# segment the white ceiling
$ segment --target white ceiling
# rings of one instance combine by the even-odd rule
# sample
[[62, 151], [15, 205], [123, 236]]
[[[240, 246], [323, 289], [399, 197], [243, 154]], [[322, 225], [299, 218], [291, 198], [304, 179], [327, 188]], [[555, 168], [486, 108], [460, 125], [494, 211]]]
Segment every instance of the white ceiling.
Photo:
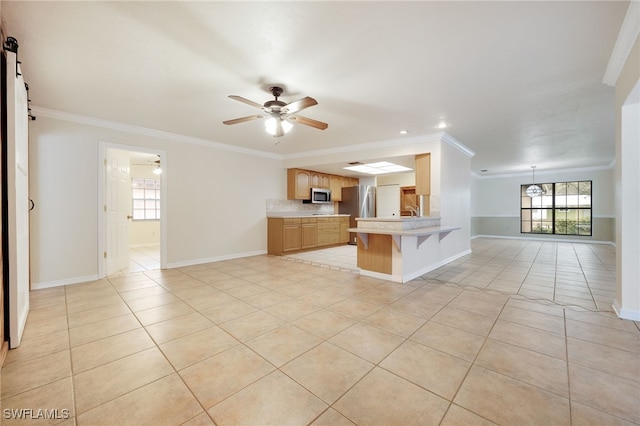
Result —
[[[485, 175], [529, 171], [531, 164], [542, 170], [609, 165], [614, 159], [614, 90], [601, 83], [629, 2], [606, 1], [534, 2], [385, 1], [367, 2], [211, 2], [110, 2], [2, 1], [1, 8], [7, 34], [18, 38], [20, 58], [33, 106], [135, 125], [286, 156], [311, 151], [436, 133], [441, 119], [451, 124], [445, 131], [473, 151], [472, 171], [488, 170]], [[256, 109], [227, 97], [233, 93], [261, 104], [272, 98], [267, 88], [275, 83], [286, 88], [281, 100], [289, 102], [312, 95], [319, 103], [300, 114], [330, 124], [324, 132], [298, 124], [276, 144], [259, 120], [226, 127], [221, 121], [257, 113]]]

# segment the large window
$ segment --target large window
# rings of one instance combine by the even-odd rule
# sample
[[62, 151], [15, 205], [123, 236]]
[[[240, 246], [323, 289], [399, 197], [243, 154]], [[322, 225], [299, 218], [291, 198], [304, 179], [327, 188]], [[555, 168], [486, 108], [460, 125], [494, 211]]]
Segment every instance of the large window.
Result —
[[132, 178], [132, 210], [133, 220], [156, 220], [160, 219], [160, 180], [154, 179]]
[[575, 235], [592, 235], [592, 181], [577, 181], [573, 182], [550, 183], [538, 184], [543, 190], [543, 195], [536, 197], [527, 197], [526, 190], [529, 184], [521, 186], [521, 233]]

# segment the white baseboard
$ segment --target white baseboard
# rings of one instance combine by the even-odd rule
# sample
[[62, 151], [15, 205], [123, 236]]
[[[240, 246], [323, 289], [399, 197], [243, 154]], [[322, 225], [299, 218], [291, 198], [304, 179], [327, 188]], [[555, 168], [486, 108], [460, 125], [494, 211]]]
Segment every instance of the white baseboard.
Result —
[[612, 306], [617, 316], [622, 319], [636, 321], [640, 321], [640, 311], [634, 311], [627, 309], [622, 309], [619, 305], [618, 301], [614, 299], [614, 302]]
[[36, 290], [49, 288], [67, 285], [71, 284], [75, 284], [99, 280], [97, 273], [92, 275], [89, 275], [80, 277], [76, 277], [58, 280], [41, 282], [37, 283], [31, 283], [31, 290]]
[[177, 262], [168, 263], [166, 267], [169, 269], [190, 266], [221, 261], [241, 258], [254, 256], [266, 254], [268, 252], [265, 250], [259, 250], [259, 251], [240, 253], [216, 257], [196, 259], [192, 260]]
[[602, 244], [611, 245], [615, 247], [615, 242], [608, 241], [590, 240], [576, 240], [570, 239], [548, 238], [541, 238], [522, 236], [513, 236], [491, 235], [486, 235], [482, 234], [472, 236], [471, 239], [482, 238], [508, 239], [513, 240], [528, 240], [548, 242], [580, 243], [589, 244]]

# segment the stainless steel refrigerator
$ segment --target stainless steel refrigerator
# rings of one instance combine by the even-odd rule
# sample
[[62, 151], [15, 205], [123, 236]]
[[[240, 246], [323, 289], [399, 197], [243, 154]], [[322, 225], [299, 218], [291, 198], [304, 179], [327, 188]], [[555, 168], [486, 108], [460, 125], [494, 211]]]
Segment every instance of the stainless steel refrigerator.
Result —
[[[339, 203], [339, 214], [350, 214], [350, 228], [357, 227], [356, 217], [375, 217], [376, 214], [375, 187], [367, 185], [358, 185], [360, 186], [346, 187], [342, 187], [342, 199]], [[357, 244], [356, 233], [350, 233], [349, 244], [353, 245]]]

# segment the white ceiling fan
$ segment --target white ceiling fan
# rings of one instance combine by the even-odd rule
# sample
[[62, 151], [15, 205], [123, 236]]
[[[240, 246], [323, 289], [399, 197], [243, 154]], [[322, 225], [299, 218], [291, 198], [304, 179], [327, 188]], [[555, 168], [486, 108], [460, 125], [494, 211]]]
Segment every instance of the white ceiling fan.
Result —
[[229, 98], [239, 101], [262, 110], [262, 114], [249, 116], [223, 121], [224, 124], [231, 125], [259, 119], [266, 118], [267, 120], [265, 124], [266, 131], [276, 137], [281, 137], [292, 127], [291, 123], [298, 123], [322, 130], [327, 128], [328, 124], [323, 122], [300, 116], [297, 113], [311, 106], [318, 105], [315, 99], [308, 96], [288, 104], [277, 99], [283, 94], [283, 89], [278, 86], [271, 86], [270, 90], [275, 99], [267, 101], [262, 105], [237, 95], [229, 95]]

